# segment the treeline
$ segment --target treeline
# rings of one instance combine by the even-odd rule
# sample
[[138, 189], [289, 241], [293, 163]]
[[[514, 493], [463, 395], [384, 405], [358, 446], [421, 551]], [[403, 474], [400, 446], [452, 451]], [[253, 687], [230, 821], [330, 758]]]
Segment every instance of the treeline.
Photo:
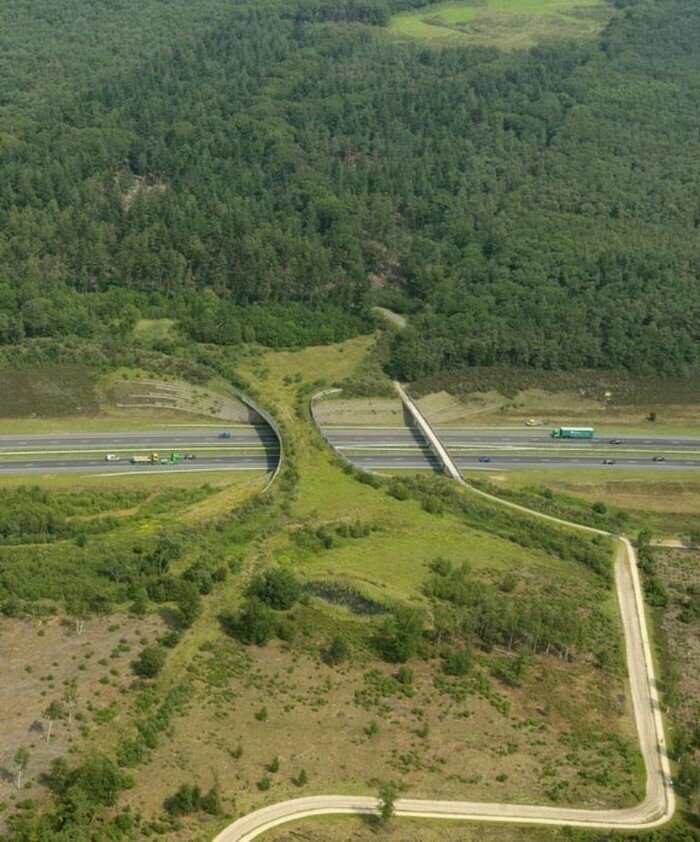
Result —
[[[110, 11], [81, 0], [66, 5], [59, 22], [45, 0], [12, 1], [1, 41], [20, 81], [4, 90], [0, 110], [5, 128], [0, 144], [0, 343], [31, 337], [127, 334], [144, 305], [180, 319], [192, 337], [233, 344], [249, 339], [277, 346], [332, 341], [371, 327], [366, 311], [377, 294], [413, 313], [410, 329], [396, 337], [389, 367], [406, 379], [465, 365], [509, 364], [544, 368], [617, 367], [683, 372], [697, 364], [698, 283], [695, 130], [700, 13], [692, 0], [635, 3], [617, 16], [599, 39], [575, 45], [553, 43], [510, 54], [479, 48], [436, 48], [389, 38], [378, 30], [391, 12], [413, 1], [269, 2], [252, 7], [209, 0], [201, 4], [126, 1]], [[46, 67], [29, 55], [65, 65], [65, 82], [58, 91]], [[136, 305], [108, 294], [115, 287], [145, 296]]]

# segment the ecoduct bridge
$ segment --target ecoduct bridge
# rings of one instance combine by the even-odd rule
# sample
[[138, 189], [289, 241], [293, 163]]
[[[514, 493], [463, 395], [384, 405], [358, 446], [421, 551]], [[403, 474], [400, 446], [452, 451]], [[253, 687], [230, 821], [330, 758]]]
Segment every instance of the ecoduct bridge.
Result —
[[[593, 810], [518, 804], [420, 799], [398, 799], [395, 804], [395, 815], [405, 817], [532, 825], [567, 825], [595, 829], [649, 829], [667, 822], [675, 812], [675, 798], [649, 639], [635, 551], [628, 539], [604, 531], [573, 523], [534, 511], [478, 490], [466, 483], [450, 455], [423, 415], [398, 382], [395, 387], [404, 405], [447, 473], [468, 491], [524, 513], [587, 532], [615, 538], [619, 543], [614, 572], [616, 589], [624, 633], [631, 694], [640, 746], [646, 769], [646, 796], [640, 804], [626, 809]], [[237, 820], [219, 833], [214, 842], [247, 842], [281, 824], [313, 816], [337, 814], [377, 814], [378, 798], [361, 796], [321, 795], [290, 800], [264, 807]]]

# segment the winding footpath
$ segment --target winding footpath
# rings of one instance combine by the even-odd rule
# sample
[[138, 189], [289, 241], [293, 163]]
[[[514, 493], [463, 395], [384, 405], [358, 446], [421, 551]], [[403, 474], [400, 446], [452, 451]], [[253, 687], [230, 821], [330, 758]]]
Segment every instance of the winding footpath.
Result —
[[[450, 455], [419, 410], [399, 383], [396, 388], [404, 404], [449, 475], [470, 492], [524, 513], [587, 532], [616, 538], [619, 544], [614, 569], [614, 577], [624, 634], [631, 695], [641, 751], [646, 767], [646, 795], [640, 804], [624, 809], [594, 810], [536, 805], [419, 799], [398, 799], [395, 805], [395, 815], [404, 817], [537, 825], [567, 825], [595, 829], [647, 829], [659, 826], [671, 819], [675, 810], [675, 800], [662, 718], [635, 551], [628, 539], [531, 510], [476, 489], [465, 482]], [[378, 798], [357, 796], [321, 795], [280, 802], [260, 809], [233, 822], [216, 837], [215, 842], [247, 842], [281, 824], [314, 816], [340, 814], [377, 814]]]

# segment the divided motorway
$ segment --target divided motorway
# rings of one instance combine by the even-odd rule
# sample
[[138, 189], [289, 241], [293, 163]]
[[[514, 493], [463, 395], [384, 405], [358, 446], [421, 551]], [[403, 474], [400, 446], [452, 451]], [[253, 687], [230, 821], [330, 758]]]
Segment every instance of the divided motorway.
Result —
[[[266, 426], [245, 426], [241, 427], [208, 428], [204, 430], [178, 429], [147, 432], [34, 435], [0, 436], [0, 475], [23, 475], [69, 473], [86, 473], [112, 475], [137, 473], [248, 470], [275, 471], [279, 457], [278, 442], [272, 430]], [[173, 452], [192, 454], [197, 458], [161, 465], [132, 465], [129, 460], [133, 456], [149, 455], [154, 452], [167, 457]], [[218, 439], [219, 430], [230, 432], [230, 438]], [[107, 454], [119, 457], [118, 461], [106, 461]]]
[[[590, 440], [572, 440], [552, 439], [545, 430], [527, 431], [466, 429], [462, 430], [438, 430], [441, 441], [448, 447], [458, 467], [463, 470], [498, 470], [508, 468], [584, 468], [603, 467], [603, 459], [613, 459], [615, 464], [604, 466], [610, 468], [692, 471], [700, 470], [700, 437], [687, 436], [604, 434]], [[323, 427], [323, 434], [334, 448], [358, 467], [370, 470], [389, 469], [438, 470], [440, 465], [419, 430], [415, 428], [331, 427]], [[664, 461], [654, 461], [655, 456], [663, 456]]]

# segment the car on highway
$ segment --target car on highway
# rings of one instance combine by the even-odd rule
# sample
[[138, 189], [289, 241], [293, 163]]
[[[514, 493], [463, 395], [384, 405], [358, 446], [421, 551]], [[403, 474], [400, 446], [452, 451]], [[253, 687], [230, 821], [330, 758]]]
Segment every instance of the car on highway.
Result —
[[218, 438], [223, 440], [226, 439], [230, 439], [231, 437], [231, 433], [229, 432], [221, 432], [218, 434]]
[[610, 440], [609, 443], [613, 445], [619, 445], [623, 443], [623, 440], [619, 438], [615, 438]]
[[477, 460], [481, 463], [490, 463], [491, 461], [491, 457], [489, 456], [480, 456]]
[[665, 456], [661, 455], [657, 455], [653, 457], [653, 462], [659, 463], [661, 462], [665, 462]]
[[602, 464], [605, 465], [615, 465], [615, 460], [610, 458], [607, 458], [602, 460]]
[[105, 457], [105, 461], [110, 462], [116, 462], [120, 461], [120, 457], [118, 455], [114, 454], [107, 454]]
[[197, 458], [195, 454], [190, 453], [186, 453], [183, 457], [184, 460], [194, 460]]

